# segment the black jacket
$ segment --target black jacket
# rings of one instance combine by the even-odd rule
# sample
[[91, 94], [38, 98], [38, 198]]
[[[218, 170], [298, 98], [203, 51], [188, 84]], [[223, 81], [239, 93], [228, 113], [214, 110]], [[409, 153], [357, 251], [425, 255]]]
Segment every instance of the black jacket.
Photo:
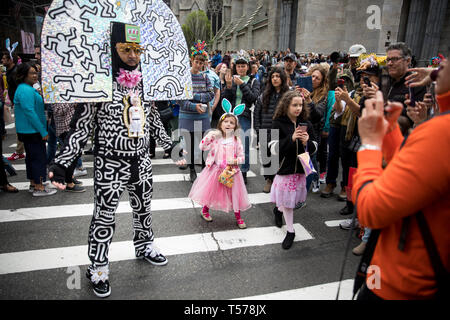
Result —
[[13, 65], [15, 66], [11, 69], [6, 71], [6, 75], [8, 87], [8, 95], [11, 102], [12, 103], [14, 103], [14, 98], [17, 87], [18, 86], [16, 81], [17, 65]]
[[[246, 107], [243, 113], [240, 117], [244, 117], [250, 119], [251, 119], [251, 107], [256, 101], [260, 93], [260, 85], [258, 80], [254, 76], [250, 75], [250, 78], [247, 83], [243, 83], [240, 87], [242, 94], [242, 99], [241, 103], [245, 103]], [[236, 103], [236, 91], [237, 87], [233, 82], [232, 88], [229, 89], [225, 87], [225, 89], [221, 93], [221, 100], [224, 98], [228, 99], [234, 108]]]
[[324, 127], [326, 114], [327, 110], [327, 97], [325, 97], [317, 103], [312, 102], [308, 105], [310, 112], [310, 116], [309, 118], [313, 126], [314, 130], [315, 137], [320, 140], [321, 132]]
[[[396, 82], [387, 74], [385, 69], [381, 78], [381, 86], [380, 88], [385, 98], [385, 101], [390, 100], [388, 101], [401, 102], [404, 106], [402, 111], [402, 115], [407, 117], [406, 108], [407, 106], [403, 103], [406, 99], [405, 95], [409, 93], [409, 88], [405, 84], [405, 78], [412, 73], [408, 71], [400, 80]], [[426, 87], [422, 86], [423, 87], [416, 87], [412, 88], [413, 93], [416, 101], [423, 101], [424, 96], [426, 92]], [[410, 120], [412, 125], [412, 120]]]
[[317, 151], [317, 145], [313, 142], [317, 142], [312, 125], [310, 121], [303, 121], [297, 118], [297, 123], [295, 126], [287, 116], [283, 116], [273, 120], [272, 129], [279, 129], [279, 140], [278, 151], [280, 164], [277, 173], [279, 175], [286, 175], [298, 173], [304, 173], [303, 167], [298, 159], [297, 155], [304, 153], [305, 149], [299, 138], [294, 143], [292, 140], [292, 136], [297, 126], [301, 123], [307, 123], [308, 128], [307, 130], [309, 137], [307, 144], [307, 150], [311, 156], [313, 154]]
[[255, 130], [264, 129], [272, 129], [273, 116], [278, 103], [281, 97], [281, 94], [275, 92], [270, 96], [267, 111], [264, 111], [263, 101], [263, 95], [261, 94], [257, 100], [255, 105], [254, 116], [254, 126]]

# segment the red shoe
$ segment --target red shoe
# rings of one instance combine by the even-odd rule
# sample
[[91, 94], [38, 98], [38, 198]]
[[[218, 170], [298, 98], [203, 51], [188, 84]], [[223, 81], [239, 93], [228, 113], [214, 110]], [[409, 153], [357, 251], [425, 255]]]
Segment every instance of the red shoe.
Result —
[[25, 155], [23, 154], [17, 154], [15, 151], [11, 156], [7, 158], [10, 161], [18, 160], [20, 159], [24, 159], [25, 157]]

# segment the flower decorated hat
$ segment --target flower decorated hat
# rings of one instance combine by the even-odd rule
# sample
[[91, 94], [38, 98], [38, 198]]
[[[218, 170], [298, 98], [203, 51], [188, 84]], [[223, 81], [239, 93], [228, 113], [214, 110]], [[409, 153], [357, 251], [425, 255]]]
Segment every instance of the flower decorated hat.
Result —
[[208, 54], [206, 50], [206, 43], [207, 42], [198, 40], [191, 48], [192, 52], [191, 53], [191, 57], [194, 57], [198, 55], [201, 55], [206, 59], [204, 60], [208, 59]]

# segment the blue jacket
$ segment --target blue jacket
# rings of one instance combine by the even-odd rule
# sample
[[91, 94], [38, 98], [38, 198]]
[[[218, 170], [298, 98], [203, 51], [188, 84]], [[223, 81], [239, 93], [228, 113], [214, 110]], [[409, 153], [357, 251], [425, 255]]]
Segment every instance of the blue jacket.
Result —
[[47, 129], [47, 124], [43, 100], [40, 94], [31, 86], [25, 83], [21, 83], [17, 88], [14, 97], [15, 119], [17, 133], [28, 134], [38, 133], [43, 137], [48, 135]]

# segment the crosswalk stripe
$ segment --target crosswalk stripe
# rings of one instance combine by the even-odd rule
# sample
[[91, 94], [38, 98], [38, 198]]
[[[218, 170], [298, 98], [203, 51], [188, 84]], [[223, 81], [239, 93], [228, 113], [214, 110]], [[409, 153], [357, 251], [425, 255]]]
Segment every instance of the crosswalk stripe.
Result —
[[348, 220], [349, 219], [341, 219], [339, 220], [332, 220], [326, 221], [324, 222], [327, 227], [337, 227], [342, 223]]
[[[339, 282], [332, 282], [313, 286], [271, 293], [247, 297], [232, 299], [233, 300], [335, 300]], [[352, 300], [352, 292], [354, 281], [353, 279], [348, 279], [341, 282], [341, 287], [339, 296], [339, 300]]]
[[[26, 221], [46, 219], [62, 218], [84, 216], [91, 216], [93, 213], [94, 204], [90, 203], [88, 204], [65, 205], [59, 206], [52, 206], [40, 207], [24, 208], [9, 210], [0, 210], [0, 223], [9, 222]], [[182, 209], [200, 208], [201, 206], [195, 203], [189, 198], [175, 198], [153, 199], [151, 205], [152, 211], [162, 211]], [[254, 205], [270, 202], [270, 194], [262, 193], [249, 193], [249, 201]], [[120, 214], [132, 212], [132, 209], [128, 201], [120, 201], [116, 213]]]
[[[241, 230], [219, 231], [221, 232], [192, 234], [179, 236], [164, 237], [155, 239], [155, 244], [161, 251], [164, 255], [169, 256], [193, 253], [235, 249], [240, 248], [281, 243], [285, 236], [286, 230], [275, 227], [261, 227]], [[87, 254], [88, 250], [87, 244], [82, 246], [77, 246], [35, 250], [0, 254], [0, 274], [7, 274], [76, 266], [86, 265], [90, 264]], [[134, 250], [134, 246], [132, 241], [123, 241], [121, 242], [112, 242], [109, 252], [109, 261], [111, 262], [135, 259]], [[300, 224], [294, 224], [295, 233], [295, 237], [294, 241], [301, 241], [313, 239], [312, 235]]]
[[[189, 174], [159, 174], [157, 175], [153, 175], [153, 182], [157, 183], [168, 182], [189, 181], [190, 177], [189, 178]], [[29, 186], [29, 182], [14, 182], [14, 186], [20, 190], [28, 190]], [[81, 182], [82, 182], [84, 187], [92, 187], [93, 185], [93, 178], [89, 178], [85, 179], [76, 179]], [[256, 177], [256, 174], [250, 171], [247, 173], [247, 177]]]
[[[152, 159], [151, 162], [152, 165], [166, 165], [171, 164], [175, 165], [174, 161], [171, 159]], [[26, 170], [26, 165], [24, 164], [20, 164], [12, 163], [12, 164], [16, 171], [22, 171]], [[93, 164], [95, 164], [91, 161], [83, 161], [83, 167], [86, 168], [93, 168]], [[11, 155], [8, 155], [4, 154], [5, 157], [9, 157]]]

